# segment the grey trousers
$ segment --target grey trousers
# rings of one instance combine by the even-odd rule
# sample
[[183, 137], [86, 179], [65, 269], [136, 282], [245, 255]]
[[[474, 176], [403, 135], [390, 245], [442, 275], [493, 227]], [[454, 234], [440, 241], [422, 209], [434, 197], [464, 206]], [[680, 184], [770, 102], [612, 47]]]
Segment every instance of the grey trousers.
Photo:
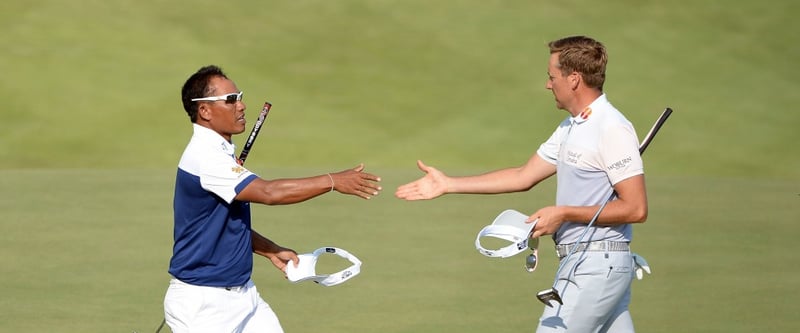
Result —
[[630, 251], [574, 252], [559, 273], [555, 286], [563, 301], [563, 306], [553, 302], [554, 307], [545, 307], [536, 331], [538, 333], [562, 332], [579, 333], [608, 333], [635, 332], [628, 307], [630, 301], [631, 283], [634, 277], [634, 264]]

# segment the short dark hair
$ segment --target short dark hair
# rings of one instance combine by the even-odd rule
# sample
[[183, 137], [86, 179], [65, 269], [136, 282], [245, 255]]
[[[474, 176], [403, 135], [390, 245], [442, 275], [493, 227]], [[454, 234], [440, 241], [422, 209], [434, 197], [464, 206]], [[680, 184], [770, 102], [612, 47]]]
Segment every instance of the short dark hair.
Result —
[[598, 41], [586, 36], [572, 36], [553, 41], [548, 44], [551, 54], [559, 53], [559, 65], [563, 74], [568, 75], [573, 72], [577, 72], [581, 74], [583, 81], [590, 87], [602, 90], [605, 79], [605, 73], [608, 57], [604, 45]]
[[192, 99], [204, 97], [211, 92], [208, 88], [208, 84], [212, 78], [217, 77], [227, 78], [227, 77], [219, 66], [209, 65], [201, 68], [195, 73], [190, 76], [184, 84], [181, 91], [182, 97], [182, 104], [192, 123], [197, 122], [198, 103], [190, 100]]

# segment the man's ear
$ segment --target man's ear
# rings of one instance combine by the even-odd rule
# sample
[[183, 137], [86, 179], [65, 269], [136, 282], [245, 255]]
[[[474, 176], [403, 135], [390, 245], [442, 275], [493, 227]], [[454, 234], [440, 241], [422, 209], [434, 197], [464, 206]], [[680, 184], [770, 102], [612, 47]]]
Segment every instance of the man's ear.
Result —
[[206, 103], [201, 103], [198, 107], [198, 117], [203, 120], [208, 121], [211, 119], [211, 110]]
[[580, 84], [581, 80], [582, 82], [582, 77], [580, 73], [578, 72], [572, 72], [567, 78], [569, 83], [572, 90], [576, 90]]

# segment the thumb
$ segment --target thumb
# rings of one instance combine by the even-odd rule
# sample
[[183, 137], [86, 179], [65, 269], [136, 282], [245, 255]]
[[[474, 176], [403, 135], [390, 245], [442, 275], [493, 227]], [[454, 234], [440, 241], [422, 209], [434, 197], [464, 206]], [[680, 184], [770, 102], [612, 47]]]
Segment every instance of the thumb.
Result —
[[358, 166], [353, 169], [354, 171], [359, 172], [360, 172], [364, 170], [364, 164], [362, 163], [361, 162]]
[[418, 160], [417, 163], [418, 168], [422, 171], [426, 173], [427, 173], [430, 171], [430, 167], [429, 167], [426, 165], [420, 160]]

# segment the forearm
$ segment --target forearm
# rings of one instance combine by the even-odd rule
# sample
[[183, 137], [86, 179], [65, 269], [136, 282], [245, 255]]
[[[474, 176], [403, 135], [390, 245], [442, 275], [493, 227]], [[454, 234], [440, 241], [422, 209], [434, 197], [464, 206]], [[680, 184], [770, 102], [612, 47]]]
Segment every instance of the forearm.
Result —
[[524, 191], [531, 187], [520, 180], [520, 168], [507, 168], [473, 176], [453, 177], [448, 177], [446, 193], [481, 194], [494, 194]]
[[282, 250], [283, 248], [277, 245], [277, 244], [263, 236], [254, 230], [251, 230], [251, 236], [253, 252], [257, 254], [268, 258], [278, 252]]
[[[624, 202], [618, 199], [608, 203], [602, 211], [595, 222], [595, 225], [603, 225], [610, 226], [624, 224], [644, 222], [647, 216], [646, 209], [646, 205], [642, 207], [641, 205], [628, 202]], [[595, 206], [561, 206], [557, 207], [562, 211], [564, 221], [583, 223], [588, 224], [596, 214], [601, 205]]]
[[285, 179], [279, 179], [266, 182], [262, 189], [268, 202], [264, 203], [271, 205], [281, 205], [299, 203], [313, 198], [326, 193], [331, 192], [333, 184], [330, 177], [327, 174], [318, 176], [305, 178]]
[[330, 177], [327, 174], [313, 177], [287, 179], [265, 180], [260, 178], [256, 179], [237, 195], [236, 199], [242, 201], [255, 202], [270, 205], [281, 205], [297, 203], [305, 201], [326, 193], [330, 192], [333, 184]]
[[556, 166], [544, 160], [535, 153], [526, 163], [518, 167], [507, 168], [498, 170], [475, 176], [461, 177], [450, 177], [448, 181], [447, 193], [458, 193], [491, 194], [527, 191], [540, 182], [556, 173]]

